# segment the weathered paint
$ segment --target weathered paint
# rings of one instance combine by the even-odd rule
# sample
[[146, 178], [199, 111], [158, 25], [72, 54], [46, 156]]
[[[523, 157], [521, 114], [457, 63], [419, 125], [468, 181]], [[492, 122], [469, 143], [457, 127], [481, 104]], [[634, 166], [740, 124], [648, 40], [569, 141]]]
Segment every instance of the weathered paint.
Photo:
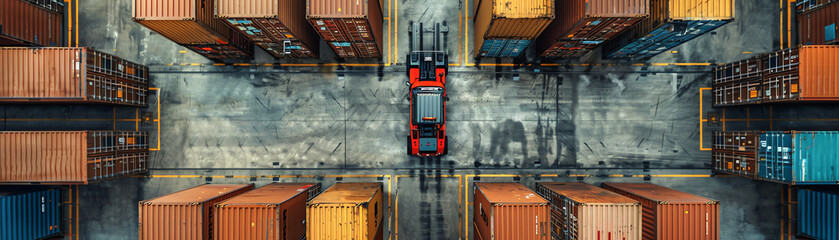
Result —
[[821, 5], [806, 12], [798, 14], [798, 41], [804, 45], [813, 45], [834, 44], [839, 43], [839, 39], [837, 39], [836, 33], [839, 28], [839, 2], [833, 2], [825, 5]]
[[[555, 11], [554, 0], [483, 0], [475, 2], [476, 10], [474, 19], [474, 48], [481, 50], [475, 52], [477, 57], [516, 57], [521, 54], [514, 51], [522, 51], [526, 50], [523, 40], [527, 41], [526, 46], [542, 33], [555, 17]], [[505, 54], [500, 49], [507, 45], [506, 41], [518, 41], [512, 46], [508, 47], [510, 54]], [[492, 49], [499, 49], [495, 55]], [[485, 46], [485, 44], [496, 44], [492, 46]], [[495, 41], [504, 41], [505, 43], [493, 42]]]
[[501, 240], [506, 239], [529, 240], [550, 240], [550, 215], [548, 202], [533, 191], [518, 183], [474, 183], [474, 190], [473, 219], [475, 238], [483, 240]]
[[535, 191], [548, 200], [551, 206], [551, 233], [555, 239], [609, 239], [638, 240], [642, 238], [641, 229], [642, 208], [640, 202], [604, 189], [583, 183], [537, 183]]
[[565, 0], [556, 2], [558, 13], [557, 18], [547, 27], [537, 41], [538, 51], [542, 57], [578, 57], [583, 55], [628, 29], [648, 16], [650, 4], [648, 0]]
[[612, 49], [607, 53], [606, 58], [622, 58], [635, 60], [646, 59], [650, 58], [717, 28], [731, 21], [729, 20], [708, 20], [686, 21], [678, 21], [674, 20], [666, 23], [646, 34], [616, 48]]
[[320, 193], [320, 183], [272, 183], [251, 191], [250, 191], [216, 204], [214, 217], [215, 227], [214, 240], [232, 239], [261, 239], [270, 240], [305, 239], [306, 201]]
[[319, 44], [317, 35], [306, 20], [306, 2], [301, 0], [216, 0], [216, 9], [215, 16], [234, 29], [254, 42], [268, 53], [277, 58], [283, 57], [316, 58]]
[[839, 180], [839, 158], [839, 132], [835, 131], [768, 131], [760, 134], [759, 167], [758, 174], [761, 179], [796, 185], [813, 184], [836, 184]]
[[797, 200], [798, 204], [798, 223], [798, 234], [816, 239], [839, 239], [839, 210], [839, 192], [833, 191], [820, 191], [805, 189], [798, 190], [798, 196]]
[[0, 2], [0, 46], [23, 46], [27, 45], [36, 46], [63, 46], [64, 42], [63, 38], [64, 34], [64, 7], [62, 2], [58, 1], [40, 1], [14, 0], [4, 0]]
[[325, 240], [344, 239], [367, 240], [381, 240], [383, 235], [384, 204], [383, 199], [383, 188], [381, 183], [337, 183], [307, 203], [306, 211], [306, 237], [310, 240]]
[[713, 133], [712, 154], [712, 164], [714, 172], [724, 174], [731, 174], [751, 178], [756, 178], [758, 169], [757, 162], [757, 154], [759, 147], [759, 131], [738, 131], [720, 132], [716, 131]]
[[306, 18], [313, 29], [327, 42], [351, 43], [349, 47], [330, 45], [340, 58], [354, 58], [365, 57], [378, 58], [382, 56], [383, 42], [383, 15], [379, 1], [373, 0], [306, 0]]
[[13, 240], [41, 239], [60, 234], [61, 228], [61, 189], [46, 189], [30, 190], [33, 188], [28, 186], [26, 190], [18, 188], [9, 189], [5, 188], [0, 188], [0, 239]]

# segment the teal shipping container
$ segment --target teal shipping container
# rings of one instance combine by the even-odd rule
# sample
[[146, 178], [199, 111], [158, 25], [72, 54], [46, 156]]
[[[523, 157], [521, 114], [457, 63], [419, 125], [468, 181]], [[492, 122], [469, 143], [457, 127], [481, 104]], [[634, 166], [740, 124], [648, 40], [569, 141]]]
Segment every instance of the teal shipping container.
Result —
[[9, 240], [18, 240], [41, 239], [60, 234], [60, 211], [61, 197], [59, 189], [25, 190], [19, 187], [5, 187], [0, 189], [0, 239]]
[[760, 143], [758, 173], [760, 179], [795, 185], [820, 184], [837, 184], [839, 180], [839, 131], [768, 131], [760, 134]]
[[520, 56], [531, 44], [532, 40], [524, 39], [486, 39], [483, 43], [479, 52], [479, 57], [502, 58], [515, 58]]
[[798, 190], [798, 233], [803, 236], [815, 239], [839, 239], [839, 192], [834, 191], [830, 192], [826, 191], [816, 191], [805, 189]]

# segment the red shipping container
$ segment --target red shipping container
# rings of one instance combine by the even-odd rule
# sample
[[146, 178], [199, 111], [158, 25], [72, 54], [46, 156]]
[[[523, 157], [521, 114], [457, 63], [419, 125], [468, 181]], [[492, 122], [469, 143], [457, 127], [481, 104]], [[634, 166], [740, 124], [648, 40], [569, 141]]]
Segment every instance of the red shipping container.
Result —
[[839, 31], [839, 2], [834, 2], [820, 6], [798, 14], [798, 29], [799, 43], [806, 45], [814, 45], [835, 44], [839, 43], [839, 39], [837, 39], [837, 31]]
[[227, 239], [264, 239], [268, 240], [305, 239], [306, 234], [306, 202], [320, 193], [320, 183], [272, 183], [224, 201], [215, 205], [215, 230], [214, 239], [218, 240]]
[[383, 17], [379, 1], [373, 0], [307, 0], [306, 17], [313, 28], [336, 52], [338, 56], [343, 58], [366, 57], [378, 58], [382, 57], [381, 49], [383, 49]]
[[649, 16], [650, 0], [567, 0], [563, 1], [557, 0], [556, 7], [558, 12], [557, 17], [546, 29], [537, 42], [539, 55], [547, 57], [578, 57], [597, 47], [602, 43], [611, 39], [634, 25]]
[[63, 37], [65, 33], [63, 25], [64, 19], [64, 6], [58, 1], [40, 1], [18, 0], [4, 0], [0, 2], [0, 46], [64, 46]]
[[473, 219], [475, 239], [480, 240], [502, 240], [506, 239], [527, 240], [551, 240], [550, 229], [550, 215], [547, 201], [520, 183], [474, 183], [474, 190]]

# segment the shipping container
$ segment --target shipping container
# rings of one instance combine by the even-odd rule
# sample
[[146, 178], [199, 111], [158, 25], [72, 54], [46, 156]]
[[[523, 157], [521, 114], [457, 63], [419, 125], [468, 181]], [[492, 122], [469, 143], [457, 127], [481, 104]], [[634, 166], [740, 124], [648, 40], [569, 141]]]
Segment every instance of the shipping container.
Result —
[[719, 65], [713, 68], [714, 76], [712, 81], [713, 91], [713, 107], [729, 106], [758, 103], [762, 100], [763, 91], [762, 90], [762, 79], [764, 70], [760, 56], [750, 58], [730, 63]]
[[839, 209], [839, 192], [835, 191], [822, 191], [803, 189], [799, 189], [797, 196], [798, 207], [797, 209], [798, 233], [803, 236], [815, 239], [839, 239]]
[[268, 53], [277, 58], [285, 57], [308, 58], [316, 58], [319, 42], [317, 35], [306, 20], [306, 2], [301, 0], [216, 0], [216, 5], [215, 17], [223, 19], [225, 23], [254, 42]]
[[798, 39], [800, 44], [807, 45], [814, 45], [835, 44], [839, 43], [839, 39], [837, 39], [836, 33], [839, 28], [839, 2], [833, 2], [828, 4], [818, 7], [804, 13], [799, 13], [797, 18], [798, 20]]
[[306, 17], [309, 23], [315, 30], [341, 58], [381, 58], [383, 46], [383, 21], [382, 10], [378, 0], [306, 0]]
[[64, 46], [64, 7], [62, 2], [49, 0], [4, 0], [0, 2], [0, 46]]
[[215, 228], [214, 239], [218, 240], [227, 239], [263, 239], [268, 240], [305, 239], [306, 202], [320, 193], [320, 183], [272, 183], [216, 204], [214, 219]]
[[147, 172], [148, 142], [148, 136], [146, 132], [100, 131], [71, 131], [65, 132], [49, 131], [31, 132], [0, 132], [0, 184], [82, 184], [136, 174]]
[[551, 216], [551, 232], [554, 239], [566, 240], [585, 239], [608, 239], [637, 240], [642, 239], [641, 227], [642, 207], [638, 201], [620, 195], [585, 183], [536, 183], [536, 192], [550, 202]]
[[551, 22], [555, 17], [554, 0], [479, 0], [475, 2], [474, 39], [474, 48], [480, 50], [476, 52], [476, 57], [518, 57], [530, 44]]
[[253, 57], [253, 42], [236, 30], [232, 29], [221, 20], [214, 17], [215, 0], [169, 0], [165, 1], [153, 0], [133, 0], [134, 6], [132, 12], [132, 20], [157, 33], [206, 57], [216, 61], [227, 59], [248, 59]]
[[214, 205], [218, 203], [253, 189], [255, 184], [205, 184], [163, 196], [138, 202], [139, 214], [139, 240], [156, 239], [192, 239], [196, 240], [213, 239], [216, 231], [214, 224]]
[[761, 179], [795, 185], [818, 184], [839, 184], [839, 151], [839, 131], [767, 131], [760, 134], [760, 144], [758, 168], [758, 174]]
[[306, 212], [306, 236], [308, 240], [325, 240], [344, 239], [367, 240], [383, 240], [384, 206], [382, 183], [337, 183], [307, 203]]
[[640, 202], [643, 209], [642, 219], [642, 234], [644, 240], [669, 239], [714, 240], [720, 239], [719, 228], [719, 206], [718, 201], [647, 183], [603, 183], [603, 188]]
[[142, 107], [148, 107], [148, 67], [84, 47], [80, 48], [62, 47], [36, 48], [22, 47], [5, 47], [0, 49], [0, 103], [92, 103], [111, 104]]
[[762, 83], [763, 97], [763, 102], [780, 102], [835, 101], [839, 100], [839, 46], [811, 45], [787, 49], [764, 55], [762, 59], [765, 71]]
[[757, 158], [759, 146], [759, 131], [733, 131], [723, 132], [713, 131], [712, 156], [712, 164], [714, 173], [728, 174], [751, 178], [757, 178]]
[[664, 0], [662, 1], [652, 1], [650, 7], [650, 16], [604, 44], [602, 50], [605, 58], [618, 59], [629, 59], [636, 60], [649, 58], [713, 30], [733, 20], [735, 13], [735, 0], [711, 0], [705, 1], [683, 0]]
[[6, 187], [0, 188], [0, 239], [9, 240], [18, 240], [43, 239], [61, 234], [61, 207], [62, 201], [60, 189], [33, 188], [28, 185], [25, 189], [21, 188], [12, 188]]
[[555, 4], [558, 11], [557, 18], [549, 24], [543, 34], [539, 38], [537, 51], [544, 57], [578, 57], [597, 47], [602, 43], [611, 39], [642, 20], [648, 17], [650, 4], [648, 0], [575, 0], [565, 1], [557, 0]]
[[475, 240], [501, 240], [506, 239], [529, 240], [551, 240], [550, 229], [550, 215], [548, 202], [533, 191], [519, 183], [474, 183], [473, 223]]
[[730, 63], [717, 65], [713, 68], [714, 76], [712, 81], [712, 85], [717, 86], [725, 85], [745, 81], [759, 80], [761, 79], [764, 68], [761, 62], [762, 56], [756, 56], [754, 57]]
[[800, 0], [796, 1], [796, 6], [798, 13], [805, 13], [813, 10], [824, 5], [837, 1], [835, 0]]

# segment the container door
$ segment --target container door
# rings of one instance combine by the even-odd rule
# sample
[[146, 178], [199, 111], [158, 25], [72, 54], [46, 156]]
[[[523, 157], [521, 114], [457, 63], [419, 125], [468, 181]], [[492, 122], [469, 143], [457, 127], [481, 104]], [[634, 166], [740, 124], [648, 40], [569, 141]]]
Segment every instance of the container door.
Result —
[[759, 174], [761, 178], [777, 181], [788, 182], [792, 181], [792, 135], [778, 132], [763, 133], [760, 135], [760, 153]]

